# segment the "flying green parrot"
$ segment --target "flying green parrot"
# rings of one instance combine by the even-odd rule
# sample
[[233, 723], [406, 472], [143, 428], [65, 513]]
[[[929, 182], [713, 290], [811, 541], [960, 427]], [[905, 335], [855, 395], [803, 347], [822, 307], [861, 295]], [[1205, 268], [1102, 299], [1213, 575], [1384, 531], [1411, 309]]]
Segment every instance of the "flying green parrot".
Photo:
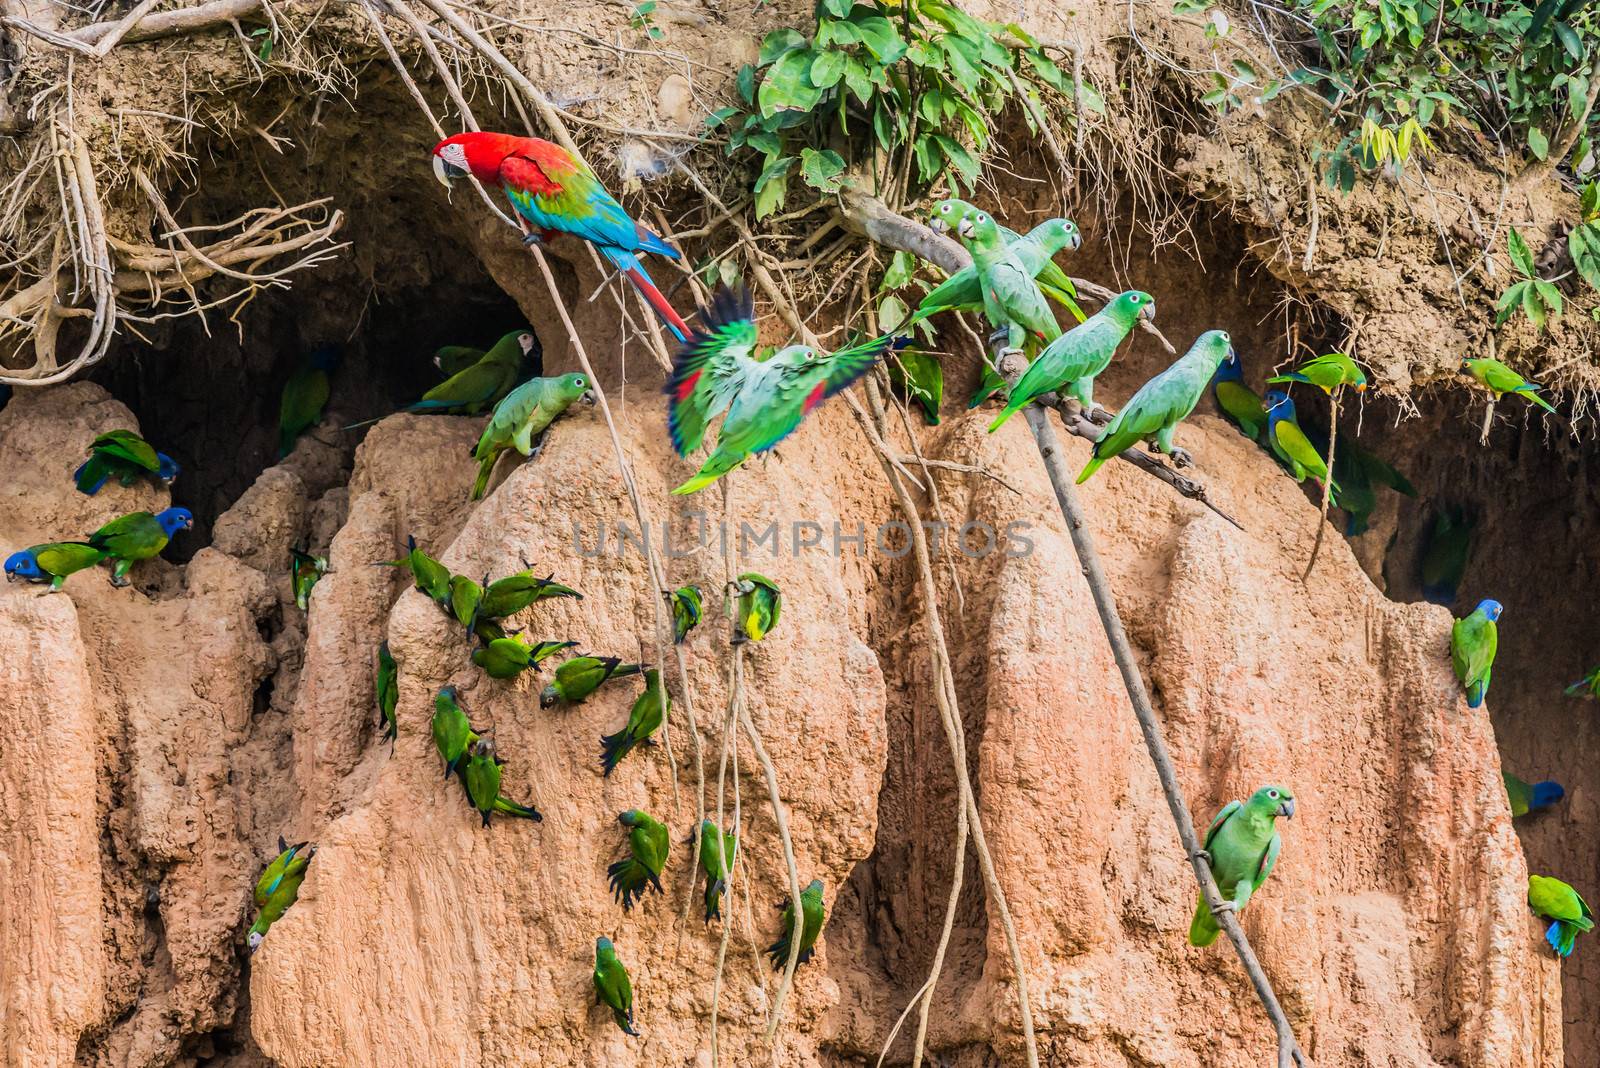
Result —
[[1470, 556], [1473, 534], [1478, 519], [1466, 510], [1444, 508], [1439, 511], [1429, 532], [1420, 563], [1420, 582], [1424, 597], [1428, 601], [1446, 606], [1453, 605]]
[[416, 589], [424, 593], [441, 606], [449, 607], [451, 573], [437, 560], [418, 547], [414, 536], [408, 536], [407, 543], [408, 553], [397, 560], [384, 562], [377, 566], [403, 567], [411, 573]]
[[759, 573], [749, 572], [740, 575], [730, 591], [734, 594], [732, 644], [737, 645], [747, 641], [760, 641], [777, 625], [781, 613], [782, 595], [775, 583]]
[[283, 387], [280, 400], [279, 437], [279, 458], [287, 458], [299, 436], [319, 421], [330, 394], [329, 376], [339, 364], [343, 354], [338, 346], [329, 345], [316, 348], [304, 363], [292, 374]]
[[553, 575], [542, 578], [535, 576], [530, 568], [487, 584], [479, 609], [479, 619], [499, 620], [510, 616], [542, 600], [558, 597], [569, 597], [582, 600], [582, 594], [570, 587], [553, 581]]
[[607, 681], [641, 673], [641, 664], [623, 664], [615, 657], [578, 656], [565, 661], [556, 668], [552, 682], [541, 691], [540, 706], [548, 709], [563, 701], [569, 704], [581, 703]]
[[575, 641], [540, 641], [530, 645], [519, 635], [493, 639], [472, 654], [472, 662], [483, 669], [493, 679], [509, 679], [537, 665], [558, 651], [575, 646]]
[[1558, 879], [1535, 875], [1529, 876], [1528, 902], [1536, 914], [1552, 922], [1546, 933], [1546, 940], [1560, 957], [1565, 958], [1572, 953], [1577, 933], [1591, 931], [1594, 926], [1593, 913], [1586, 903], [1571, 886]]
[[1584, 678], [1564, 689], [1565, 695], [1573, 697], [1600, 698], [1600, 667], [1595, 667]]
[[1103, 430], [1092, 451], [1092, 456], [1076, 480], [1082, 484], [1105, 462], [1141, 440], [1152, 442], [1158, 451], [1186, 460], [1188, 455], [1173, 444], [1174, 427], [1192, 412], [1219, 365], [1225, 360], [1237, 361], [1228, 333], [1212, 329], [1201, 335], [1186, 354], [1141, 387]]
[[586, 375], [573, 373], [557, 377], [531, 379], [511, 392], [497, 404], [481, 435], [473, 454], [480, 464], [470, 499], [477, 500], [483, 497], [496, 463], [505, 451], [513, 448], [525, 457], [535, 457], [542, 448], [549, 425], [579, 399], [593, 405], [595, 397]]
[[192, 528], [193, 518], [186, 508], [169, 508], [158, 514], [142, 511], [127, 514], [111, 521], [89, 536], [86, 542], [92, 547], [103, 552], [106, 559], [115, 561], [110, 580], [113, 586], [123, 587], [129, 583], [125, 576], [135, 562], [157, 556], [177, 531]]
[[316, 847], [302, 843], [289, 848], [280, 837], [280, 855], [271, 862], [258, 880], [254, 893], [257, 915], [248, 933], [249, 952], [253, 954], [260, 946], [270, 928], [297, 900], [299, 890], [306, 876], [308, 867], [316, 852]]
[[108, 556], [105, 551], [85, 542], [59, 542], [36, 545], [14, 553], [7, 558], [4, 566], [8, 583], [19, 578], [31, 583], [49, 583], [46, 594], [58, 592], [68, 577], [78, 571], [93, 567]]
[[1543, 387], [1528, 381], [1501, 362], [1492, 358], [1464, 359], [1459, 371], [1469, 375], [1489, 390], [1497, 402], [1505, 393], [1513, 393], [1521, 396], [1554, 414], [1559, 414], [1555, 408], [1538, 393]]
[[451, 377], [480, 362], [485, 354], [485, 350], [467, 346], [450, 345], [443, 346], [436, 350], [432, 361], [446, 379]]
[[1241, 361], [1235, 360], [1221, 363], [1212, 379], [1213, 395], [1219, 411], [1235, 425], [1250, 440], [1259, 442], [1268, 424], [1268, 418], [1262, 398], [1244, 383]]
[[1531, 784], [1503, 770], [1502, 776], [1512, 814], [1514, 818], [1541, 811], [1561, 801], [1565, 795], [1565, 789], [1558, 783], [1550, 780]]
[[473, 805], [481, 815], [483, 827], [489, 827], [492, 814], [497, 812], [542, 823], [542, 816], [535, 807], [520, 804], [504, 797], [500, 792], [503, 762], [496, 756], [494, 740], [484, 735], [472, 743], [463, 773], [467, 793]]
[[1349, 355], [1338, 352], [1332, 352], [1311, 359], [1294, 371], [1267, 379], [1268, 384], [1299, 382], [1315, 385], [1328, 394], [1343, 386], [1349, 386], [1359, 393], [1367, 389], [1366, 375]]
[[[1075, 301], [1076, 291], [1071, 279], [1054, 263], [1053, 256], [1066, 247], [1075, 252], [1081, 247], [1082, 238], [1077, 226], [1070, 219], [1054, 218], [1041, 223], [1024, 236], [1000, 226], [1001, 239], [1045, 294], [1067, 307], [1080, 323], [1085, 318]], [[973, 264], [959, 270], [928, 292], [919, 305], [913, 320], [920, 320], [942, 310], [974, 311], [983, 309], [983, 295], [977, 266]], [[947, 199], [936, 204], [930, 216], [930, 226], [938, 232], [955, 231], [966, 216], [979, 210], [972, 205], [959, 199]]]
[[179, 465], [170, 457], [157, 451], [139, 435], [127, 429], [117, 429], [96, 437], [89, 447], [89, 458], [76, 469], [73, 476], [79, 492], [93, 496], [113, 477], [123, 486], [131, 486], [139, 477], [152, 477], [165, 486], [170, 486], [179, 474]]
[[[1221, 810], [1209, 827], [1202, 847], [1209, 858], [1208, 862], [1223, 899], [1223, 907], [1239, 914], [1271, 873], [1281, 850], [1281, 838], [1275, 826], [1276, 817], [1294, 818], [1295, 799], [1285, 788], [1273, 786], [1259, 788], [1245, 803], [1234, 799]], [[1203, 947], [1214, 942], [1220, 930], [1217, 920], [1201, 894], [1198, 899], [1188, 938], [1192, 946]]]
[[383, 736], [391, 741], [391, 747], [398, 736], [397, 705], [399, 695], [397, 665], [390, 651], [387, 641], [382, 641], [378, 649], [375, 690], [379, 713], [379, 725], [383, 730]]
[[630, 828], [628, 835], [630, 855], [610, 865], [608, 870], [609, 885], [614, 896], [625, 910], [630, 910], [635, 902], [641, 900], [648, 886], [653, 886], [658, 894], [663, 892], [659, 877], [665, 865], [670, 847], [670, 835], [667, 826], [640, 810], [634, 809], [619, 814], [618, 821], [625, 827]]
[[307, 610], [311, 591], [321, 577], [329, 571], [329, 563], [326, 557], [313, 556], [299, 548], [291, 547], [291, 572], [292, 586], [297, 607], [303, 611]]
[[1376, 455], [1352, 441], [1339, 447], [1334, 463], [1333, 474], [1340, 491], [1338, 504], [1347, 512], [1346, 536], [1358, 536], [1367, 530], [1371, 515], [1377, 506], [1376, 486], [1383, 485], [1407, 496], [1416, 497], [1417, 490], [1399, 471]]
[[704, 916], [706, 924], [720, 916], [720, 900], [728, 885], [729, 873], [734, 863], [737, 847], [737, 837], [735, 833], [721, 833], [713, 821], [707, 819], [702, 821], [699, 833], [699, 861], [706, 878], [704, 901], [705, 909]]
[[[800, 899], [803, 922], [800, 928], [800, 944], [797, 964], [804, 964], [813, 956], [815, 944], [825, 922], [825, 914], [823, 898], [823, 883], [819, 880], [812, 880], [801, 893]], [[796, 929], [795, 913], [793, 903], [784, 904], [781, 920], [782, 935], [766, 950], [775, 970], [781, 970], [786, 967], [791, 948], [791, 939]]]
[[743, 463], [749, 456], [770, 450], [796, 429], [805, 417], [828, 398], [848, 387], [898, 341], [885, 336], [828, 354], [806, 345], [790, 345], [761, 360], [756, 358], [757, 333], [750, 293], [720, 288], [710, 309], [701, 309], [701, 325], [679, 351], [665, 391], [669, 397], [669, 434], [677, 455], [684, 457], [700, 447], [711, 419], [726, 410], [714, 450], [695, 475], [671, 492], [681, 495], [696, 492]]
[[691, 630], [698, 625], [703, 616], [703, 595], [699, 587], [691, 584], [665, 594], [673, 617], [674, 644], [682, 644]]
[[[1298, 483], [1310, 476], [1320, 485], [1329, 479], [1329, 475], [1324, 456], [1310, 440], [1298, 423], [1294, 402], [1282, 391], [1274, 390], [1266, 394], [1268, 420], [1267, 439], [1273, 451]], [[1336, 479], [1332, 484], [1333, 502], [1342, 504], [1342, 490]]]
[[437, 693], [435, 701], [435, 711], [431, 725], [432, 735], [445, 766], [445, 779], [453, 772], [460, 774], [468, 756], [470, 747], [476, 743], [480, 736], [470, 725], [466, 713], [459, 703], [459, 694], [455, 687], [446, 685]]
[[1129, 290], [1117, 296], [1099, 312], [1052, 342], [1031, 362], [1012, 389], [1006, 407], [987, 429], [991, 434], [1017, 412], [1041, 395], [1065, 389], [1088, 411], [1093, 409], [1093, 380], [1109, 365], [1117, 349], [1140, 318], [1153, 321], [1156, 303], [1148, 293]]
[[941, 362], [932, 355], [908, 347], [896, 352], [886, 363], [891, 383], [922, 408], [926, 425], [939, 425], [943, 393], [943, 375]]
[[644, 672], [646, 687], [636, 700], [624, 728], [618, 732], [601, 738], [602, 746], [601, 763], [607, 777], [617, 764], [640, 743], [652, 744], [651, 739], [664, 723], [670, 711], [670, 695], [661, 682], [659, 670], [649, 669]]
[[1452, 663], [1456, 677], [1466, 693], [1468, 706], [1475, 709], [1482, 705], [1491, 681], [1491, 670], [1497, 647], [1497, 621], [1503, 609], [1500, 603], [1491, 599], [1483, 599], [1471, 613], [1453, 624], [1450, 643]]
[[470, 633], [475, 631], [479, 616], [480, 607], [484, 598], [488, 575], [484, 575], [481, 583], [467, 576], [452, 574], [448, 583], [449, 599], [449, 609], [453, 617]]
[[611, 1009], [616, 1026], [629, 1035], [638, 1037], [639, 1033], [634, 1027], [633, 994], [627, 969], [619, 959], [612, 941], [604, 936], [596, 940], [595, 963], [593, 981], [598, 1000]]

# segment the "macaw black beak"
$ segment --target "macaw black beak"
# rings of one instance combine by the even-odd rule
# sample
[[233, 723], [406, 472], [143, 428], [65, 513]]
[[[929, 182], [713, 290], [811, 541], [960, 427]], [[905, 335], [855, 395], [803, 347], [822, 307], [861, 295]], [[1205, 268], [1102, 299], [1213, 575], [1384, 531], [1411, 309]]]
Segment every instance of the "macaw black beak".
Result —
[[465, 175], [465, 171], [447, 161], [442, 156], [436, 155], [432, 157], [433, 171], [438, 181], [447, 188], [451, 188], [455, 180]]
[[1283, 817], [1292, 819], [1295, 811], [1295, 803], [1294, 799], [1290, 798], [1284, 800], [1279, 806], [1277, 810], [1277, 814]]

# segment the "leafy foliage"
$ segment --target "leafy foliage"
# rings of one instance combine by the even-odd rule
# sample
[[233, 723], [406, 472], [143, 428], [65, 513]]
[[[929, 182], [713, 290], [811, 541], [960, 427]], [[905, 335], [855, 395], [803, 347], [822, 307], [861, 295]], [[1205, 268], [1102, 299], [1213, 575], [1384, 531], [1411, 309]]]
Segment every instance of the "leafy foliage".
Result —
[[1563, 299], [1559, 289], [1552, 283], [1538, 276], [1530, 249], [1520, 233], [1513, 227], [1508, 236], [1508, 251], [1513, 265], [1522, 278], [1506, 290], [1496, 304], [1496, 325], [1502, 324], [1518, 310], [1523, 311], [1540, 331], [1544, 329], [1550, 317], [1560, 315], [1563, 310]]

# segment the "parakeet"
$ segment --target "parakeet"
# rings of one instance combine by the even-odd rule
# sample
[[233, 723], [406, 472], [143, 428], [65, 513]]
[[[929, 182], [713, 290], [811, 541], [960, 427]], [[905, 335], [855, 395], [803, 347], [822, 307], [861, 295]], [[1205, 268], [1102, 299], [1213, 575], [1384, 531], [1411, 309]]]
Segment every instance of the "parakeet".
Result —
[[1041, 395], [1065, 389], [1088, 410], [1093, 407], [1093, 380], [1109, 365], [1117, 349], [1140, 318], [1153, 321], [1155, 309], [1154, 299], [1142, 291], [1127, 291], [1114, 298], [1102, 310], [1049, 344], [1029, 365], [1012, 389], [1006, 407], [987, 429], [991, 434], [1014, 414]]
[[479, 611], [479, 618], [496, 620], [508, 617], [537, 602], [558, 597], [569, 597], [581, 600], [583, 595], [571, 587], [553, 581], [553, 575], [538, 578], [529, 567], [522, 571], [487, 584]]
[[626, 724], [621, 731], [601, 738], [602, 746], [601, 763], [604, 769], [604, 774], [608, 776], [619, 762], [640, 743], [648, 743], [670, 713], [670, 695], [661, 682], [659, 670], [650, 668], [644, 672], [646, 688], [635, 701]]
[[713, 821], [706, 819], [701, 822], [699, 837], [699, 861], [706, 880], [704, 899], [706, 924], [720, 916], [720, 899], [727, 887], [729, 873], [734, 862], [737, 845], [737, 836], [733, 833], [721, 833]]
[[400, 410], [415, 414], [475, 414], [498, 403], [509, 395], [522, 377], [525, 360], [537, 349], [537, 338], [530, 330], [507, 333], [489, 349], [480, 360], [424, 393], [422, 399]]
[[485, 354], [485, 350], [466, 346], [441, 346], [434, 354], [432, 361], [446, 379], [451, 377], [472, 366], [481, 360]]
[[252, 954], [258, 949], [269, 929], [297, 900], [299, 890], [305, 879], [309, 865], [316, 852], [316, 847], [303, 843], [288, 848], [280, 837], [280, 855], [270, 864], [259, 879], [254, 892], [254, 898], [258, 911], [247, 937], [249, 950]]
[[283, 388], [280, 401], [280, 413], [279, 458], [288, 457], [301, 433], [318, 423], [330, 394], [329, 376], [337, 367], [343, 354], [338, 346], [323, 346], [314, 350], [309, 357], [288, 379]]
[[330, 570], [327, 557], [313, 556], [299, 548], [291, 547], [291, 570], [292, 586], [297, 607], [303, 611], [307, 610], [310, 594], [317, 581]]
[[703, 596], [699, 587], [691, 584], [682, 587], [666, 595], [672, 613], [674, 638], [675, 644], [681, 644], [693, 628], [699, 624], [703, 615]]
[[[1287, 394], [1277, 389], [1266, 394], [1268, 421], [1268, 441], [1274, 452], [1285, 465], [1297, 483], [1310, 476], [1320, 485], [1330, 478], [1324, 457], [1312, 444], [1298, 423], [1294, 404]], [[1336, 481], [1331, 485], [1335, 503], [1339, 501], [1340, 487]]]
[[496, 754], [492, 737], [478, 737], [472, 744], [466, 764], [462, 773], [469, 798], [481, 816], [483, 827], [489, 827], [494, 812], [541, 822], [543, 817], [536, 808], [511, 801], [500, 794], [502, 778], [501, 761]]
[[484, 575], [481, 583], [467, 576], [453, 574], [448, 582], [449, 606], [452, 616], [470, 633], [475, 631], [489, 575]]
[[443, 607], [448, 607], [450, 599], [450, 572], [437, 560], [418, 547], [414, 536], [408, 536], [407, 543], [408, 553], [398, 560], [384, 562], [378, 566], [404, 567], [411, 572], [416, 589], [424, 593]]
[[1358, 365], [1348, 356], [1339, 352], [1332, 352], [1309, 360], [1295, 371], [1269, 378], [1268, 384], [1298, 382], [1312, 384], [1331, 394], [1337, 387], [1350, 386], [1357, 392], [1364, 392], [1367, 387], [1367, 378]]
[[1500, 603], [1491, 599], [1483, 599], [1471, 613], [1453, 624], [1451, 635], [1451, 655], [1454, 671], [1466, 694], [1468, 706], [1475, 709], [1482, 705], [1490, 684], [1491, 670], [1497, 647], [1497, 621], [1503, 609]]
[[552, 378], [533, 378], [512, 391], [499, 402], [484, 429], [473, 454], [480, 464], [471, 499], [482, 499], [497, 460], [508, 449], [514, 448], [524, 456], [534, 455], [542, 445], [545, 433], [550, 424], [577, 400], [584, 399], [593, 404], [594, 398], [587, 375], [574, 373]]
[[891, 383], [921, 407], [927, 425], [939, 425], [943, 391], [942, 364], [935, 356], [909, 348], [899, 349], [886, 363]]
[[466, 713], [459, 703], [459, 695], [455, 687], [446, 685], [437, 693], [435, 701], [435, 711], [431, 725], [432, 735], [445, 766], [445, 779], [453, 772], [460, 773], [468, 756], [470, 747], [479, 739], [479, 734], [470, 725]]
[[1501, 772], [1513, 817], [1519, 817], [1545, 809], [1561, 801], [1565, 795], [1565, 789], [1557, 782], [1547, 781], [1531, 784], [1509, 773]]
[[1593, 912], [1573, 887], [1558, 879], [1535, 875], [1529, 876], [1528, 902], [1536, 914], [1552, 922], [1546, 933], [1546, 940], [1563, 959], [1571, 954], [1577, 933], [1591, 931], [1594, 926]]
[[[803, 922], [800, 927], [800, 947], [796, 964], [804, 964], [813, 956], [815, 944], [825, 921], [825, 913], [823, 899], [823, 883], [819, 880], [812, 880], [801, 893], [800, 900]], [[784, 907], [781, 919], [781, 935], [766, 951], [776, 971], [786, 967], [791, 948], [791, 938], [796, 930], [794, 905], [791, 901]]]
[[106, 559], [115, 561], [111, 579], [112, 586], [128, 585], [125, 576], [134, 562], [157, 556], [166, 546], [177, 531], [191, 528], [193, 524], [192, 514], [184, 508], [169, 508], [158, 514], [142, 511], [127, 514], [111, 521], [89, 536], [86, 543], [105, 553]]
[[1554, 414], [1558, 414], [1555, 408], [1538, 393], [1543, 387], [1530, 382], [1498, 360], [1491, 358], [1464, 359], [1459, 371], [1469, 375], [1491, 391], [1497, 402], [1505, 393], [1515, 393]]
[[1372, 513], [1377, 507], [1376, 485], [1384, 485], [1404, 495], [1416, 497], [1416, 489], [1400, 472], [1375, 454], [1364, 449], [1356, 441], [1341, 444], [1334, 461], [1333, 474], [1339, 490], [1338, 505], [1347, 512], [1346, 536], [1358, 536], [1366, 531]]
[[609, 885], [614, 896], [625, 910], [630, 910], [635, 902], [641, 899], [648, 886], [653, 886], [658, 894], [663, 892], [659, 877], [664, 867], [670, 847], [670, 837], [668, 827], [641, 810], [633, 809], [619, 814], [618, 821], [625, 827], [630, 828], [628, 835], [630, 855], [610, 865], [608, 869]]
[[152, 477], [169, 487], [180, 472], [179, 465], [170, 457], [157, 451], [139, 435], [129, 430], [119, 429], [97, 436], [89, 447], [89, 458], [75, 470], [73, 478], [80, 492], [92, 496], [102, 488], [109, 479], [116, 478], [122, 486], [130, 486], [140, 477]]
[[1263, 399], [1244, 383], [1241, 361], [1235, 360], [1221, 363], [1212, 379], [1213, 396], [1220, 412], [1238, 427], [1241, 433], [1253, 441], [1260, 441], [1268, 421]]
[[575, 646], [575, 641], [540, 641], [530, 645], [519, 635], [493, 639], [472, 654], [473, 663], [484, 669], [491, 678], [500, 679], [511, 678], [530, 668], [534, 667], [558, 651]]
[[1201, 335], [1186, 354], [1141, 387], [1105, 428], [1093, 447], [1092, 456], [1076, 480], [1082, 484], [1105, 462], [1141, 440], [1152, 442], [1159, 451], [1173, 456], [1176, 447], [1173, 441], [1174, 427], [1192, 412], [1222, 361], [1237, 361], [1228, 333], [1212, 329]]
[[5, 561], [5, 570], [8, 583], [20, 578], [32, 583], [49, 583], [48, 593], [58, 592], [70, 575], [96, 565], [108, 555], [105, 551], [86, 542], [58, 542], [38, 545], [13, 553]]
[[547, 709], [563, 701], [571, 704], [581, 703], [606, 681], [638, 674], [643, 668], [638, 664], [623, 664], [615, 657], [578, 656], [565, 661], [556, 668], [552, 682], [541, 691], [540, 706]]
[[1564, 689], [1565, 695], [1573, 697], [1600, 698], [1600, 667], [1595, 667], [1584, 678]]
[[593, 980], [598, 1000], [611, 1009], [616, 1025], [627, 1034], [638, 1037], [639, 1032], [634, 1029], [633, 994], [627, 969], [618, 958], [614, 945], [609, 938], [599, 937], [596, 942], [595, 961]]
[[1476, 518], [1466, 510], [1445, 508], [1439, 511], [1430, 530], [1420, 561], [1420, 583], [1425, 600], [1448, 607], [1453, 605], [1469, 559]]
[[896, 341], [884, 336], [827, 355], [807, 345], [790, 345], [762, 360], [755, 359], [757, 333], [749, 291], [735, 293], [723, 288], [714, 296], [712, 309], [701, 309], [701, 326], [678, 353], [665, 391], [669, 397], [669, 428], [672, 444], [681, 457], [700, 447], [710, 420], [726, 410], [714, 450], [694, 477], [671, 491], [675, 494], [694, 493], [740, 465], [751, 455], [768, 451], [795, 430], [810, 411], [860, 378]]
[[[1282, 787], [1268, 786], [1259, 789], [1246, 801], [1233, 800], [1219, 812], [1207, 831], [1203, 848], [1210, 858], [1209, 864], [1223, 900], [1230, 903], [1235, 914], [1242, 912], [1250, 899], [1271, 873], [1281, 850], [1281, 838], [1275, 826], [1277, 817], [1293, 818], [1296, 803], [1291, 793]], [[1188, 938], [1192, 946], [1203, 947], [1213, 943], [1221, 928], [1202, 894], [1198, 899]]]
[[782, 594], [774, 582], [759, 573], [747, 572], [740, 575], [735, 584], [732, 644], [741, 644], [746, 641], [760, 641], [777, 625], [781, 612]]
[[393, 745], [398, 733], [397, 710], [398, 695], [398, 684], [397, 665], [391, 654], [387, 641], [383, 641], [378, 649], [375, 690], [379, 713], [379, 726], [383, 728], [384, 735]]
[[[1001, 239], [1046, 295], [1067, 306], [1081, 323], [1084, 317], [1075, 302], [1076, 290], [1071, 281], [1053, 260], [1055, 254], [1065, 248], [1076, 252], [1081, 246], [1082, 238], [1078, 228], [1070, 219], [1054, 218], [1041, 223], [1024, 236], [1000, 226]], [[928, 292], [920, 303], [914, 318], [919, 320], [944, 310], [974, 311], [983, 309], [983, 294], [976, 264], [961, 269]], [[966, 215], [979, 210], [965, 201], [951, 199], [938, 202], [930, 216], [930, 226], [940, 232], [955, 230]]]
[[500, 187], [512, 205], [530, 242], [546, 240], [551, 232], [569, 233], [588, 241], [628, 279], [680, 342], [688, 341], [689, 328], [654, 284], [636, 254], [647, 251], [675, 260], [681, 257], [677, 249], [629, 217], [586, 165], [559, 145], [541, 139], [486, 132], [468, 132], [447, 138], [434, 146], [432, 163], [435, 175], [447, 188], [469, 172], [486, 185]]

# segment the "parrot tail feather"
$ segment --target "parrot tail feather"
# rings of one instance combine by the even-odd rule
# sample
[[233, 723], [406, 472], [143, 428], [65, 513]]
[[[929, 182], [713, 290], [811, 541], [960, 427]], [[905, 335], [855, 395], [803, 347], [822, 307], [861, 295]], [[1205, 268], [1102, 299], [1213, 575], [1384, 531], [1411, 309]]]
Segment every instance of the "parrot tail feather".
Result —
[[481, 460], [471, 496], [471, 500], [481, 500], [485, 494], [488, 483], [499, 456], [497, 452]]
[[109, 479], [111, 473], [98, 461], [98, 457], [92, 456], [76, 469], [73, 476], [78, 490], [87, 495], [93, 496], [102, 488]]
[[1014, 406], [1009, 402], [1007, 406], [1000, 414], [987, 428], [987, 433], [993, 433], [1013, 415], [1024, 405], [1018, 404]]
[[1467, 699], [1469, 707], [1475, 709], [1481, 707], [1486, 697], [1487, 686], [1481, 682], [1473, 684], [1469, 689], [1467, 695]]
[[[675, 336], [678, 343], [683, 344], [688, 343], [691, 332], [689, 327], [656, 286], [633, 254], [624, 250], [602, 246], [601, 251], [627, 278], [644, 299], [649, 303], [663, 323]], [[666, 254], [676, 253], [663, 243], [663, 247], [671, 251]]]
[[516, 817], [530, 819], [536, 822], [542, 822], [542, 816], [535, 807], [523, 805], [498, 795], [493, 807], [495, 811]]
[[1106, 460], [1098, 456], [1092, 456], [1076, 480], [1076, 484], [1082, 484], [1090, 478]]
[[630, 752], [637, 742], [625, 727], [622, 731], [601, 737], [602, 747], [601, 764], [607, 777], [621, 760]]
[[675, 495], [682, 495], [695, 492], [713, 483], [724, 474], [735, 469], [747, 459], [745, 455], [721, 453], [720, 449], [710, 456], [695, 475], [681, 485], [670, 491]]
[[1220, 927], [1202, 897], [1197, 904], [1188, 937], [1190, 944], [1197, 947], [1205, 947], [1214, 943], [1220, 931]]
[[1576, 929], [1559, 920], [1552, 922], [1546, 933], [1546, 940], [1551, 946], [1554, 951], [1564, 958], [1571, 954], [1575, 941]]

